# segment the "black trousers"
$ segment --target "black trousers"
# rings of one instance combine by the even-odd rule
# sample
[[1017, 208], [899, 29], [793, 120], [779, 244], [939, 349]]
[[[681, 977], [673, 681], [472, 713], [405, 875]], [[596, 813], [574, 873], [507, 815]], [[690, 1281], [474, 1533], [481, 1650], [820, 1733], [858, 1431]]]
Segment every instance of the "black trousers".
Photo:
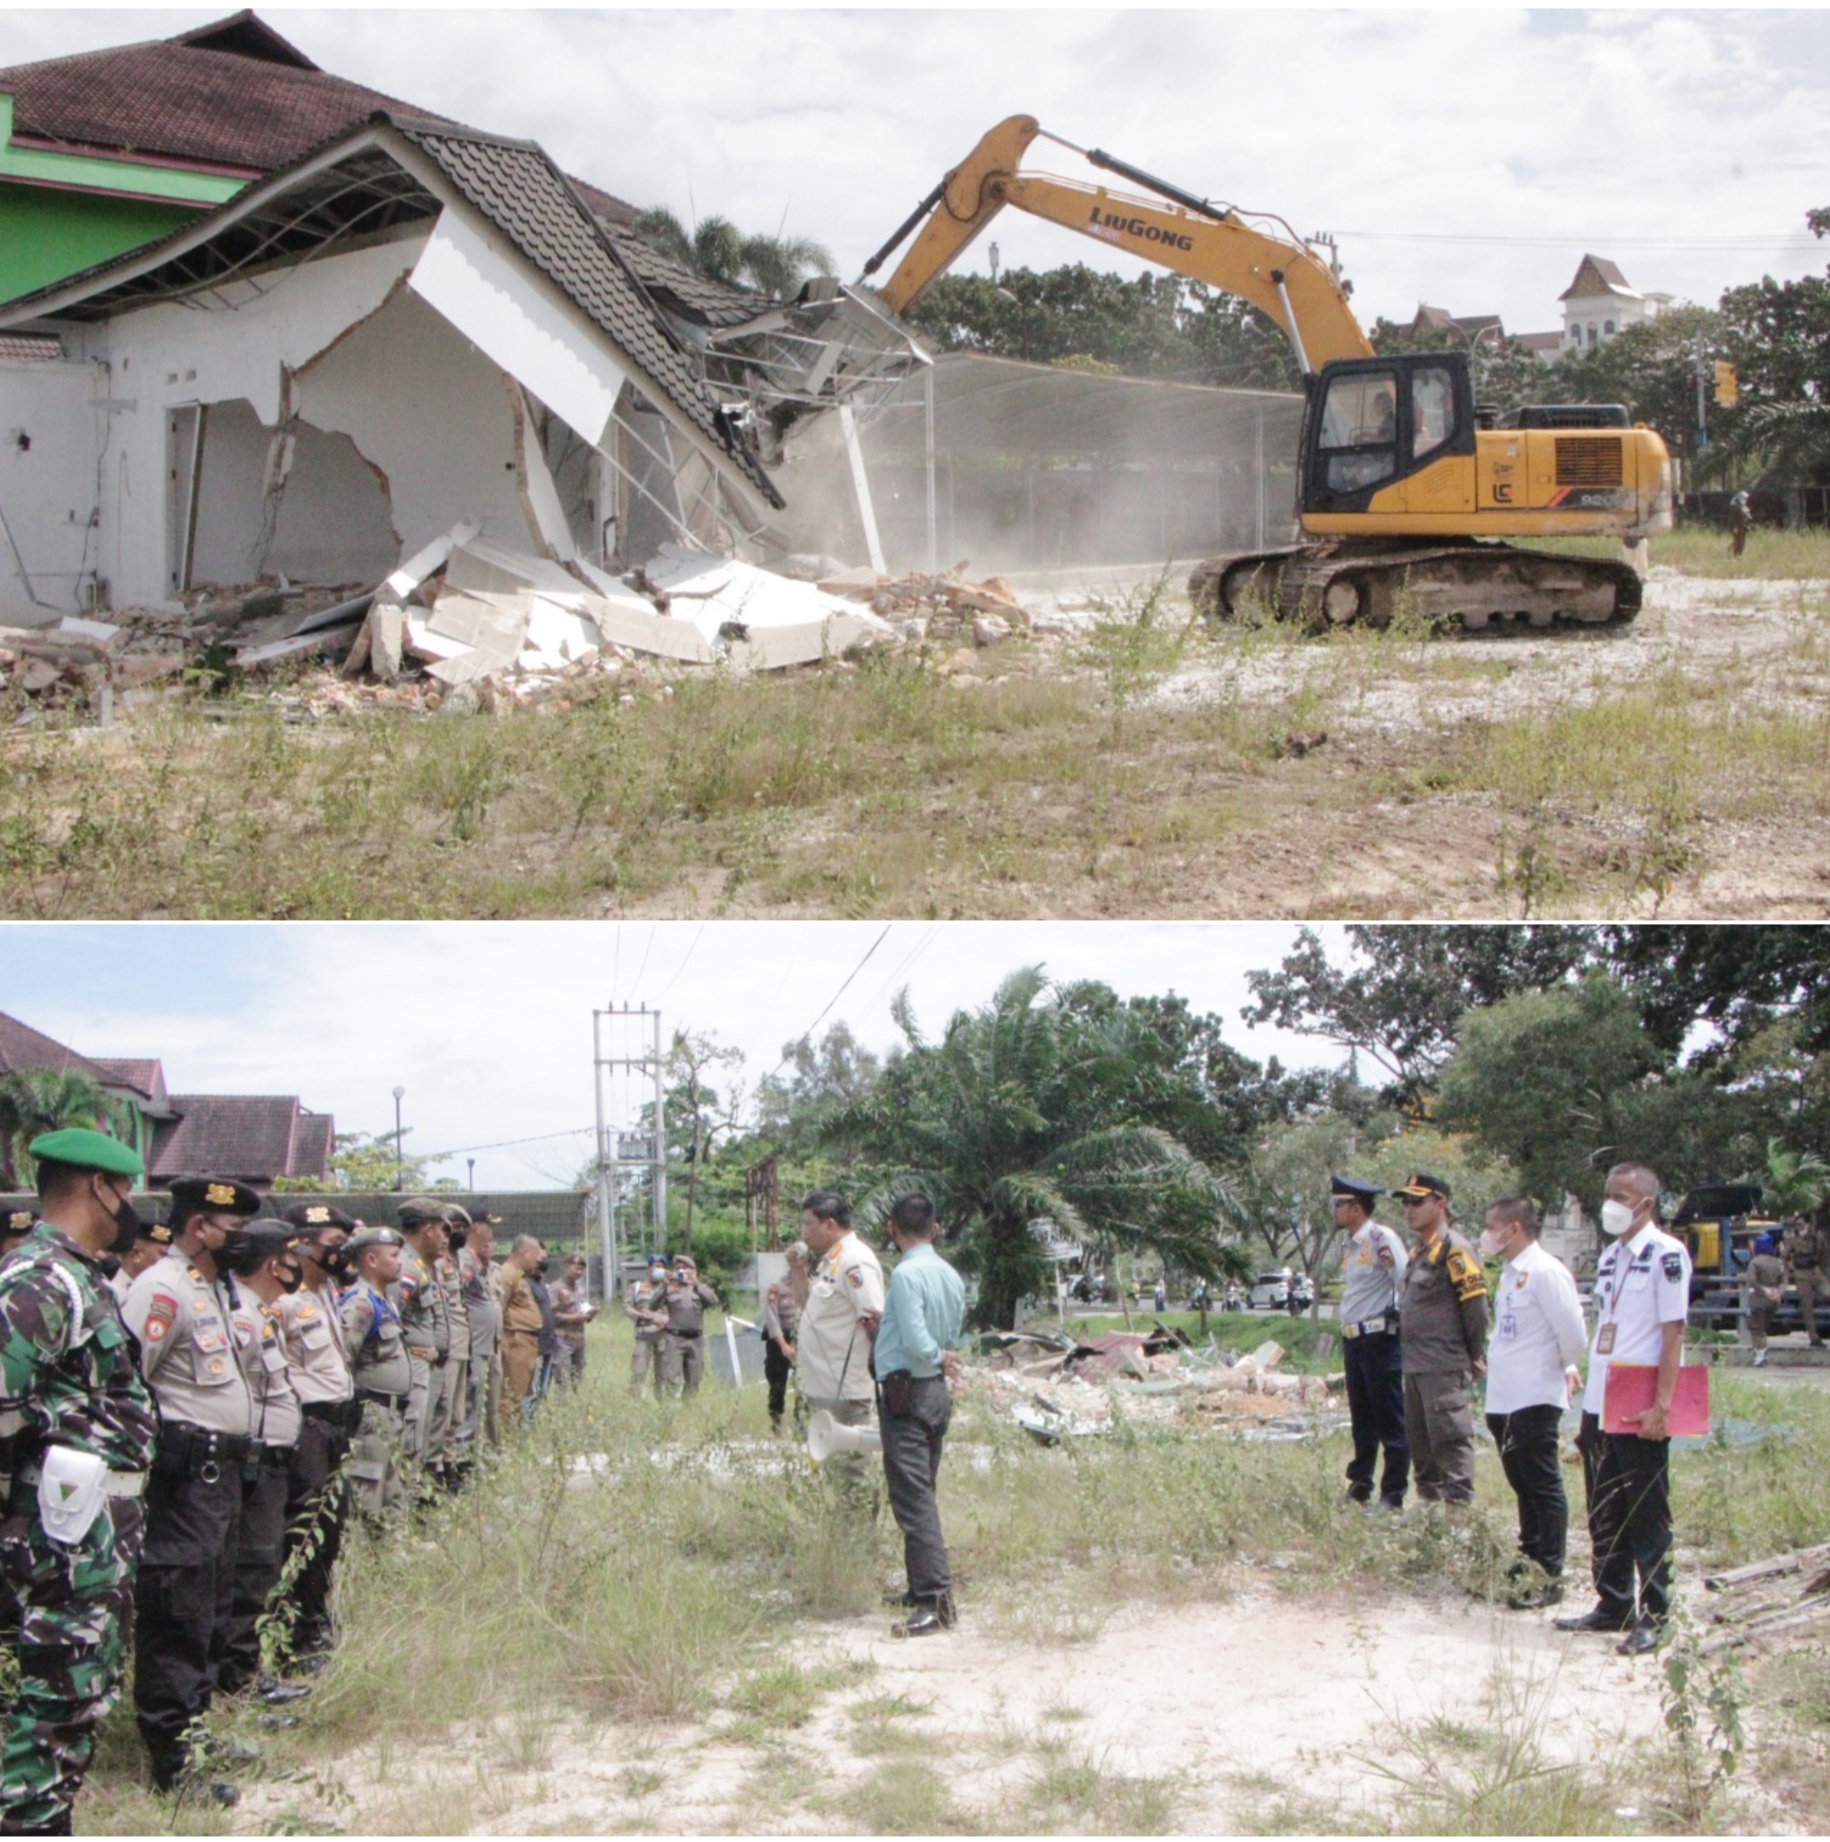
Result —
[[1379, 1489], [1382, 1500], [1401, 1505], [1409, 1483], [1410, 1463], [1405, 1426], [1400, 1339], [1395, 1332], [1385, 1332], [1344, 1339], [1342, 1346], [1354, 1451], [1346, 1471], [1351, 1496], [1360, 1501], [1369, 1501], [1381, 1449], [1385, 1457]]
[[879, 1402], [883, 1462], [890, 1507], [903, 1537], [909, 1592], [920, 1598], [934, 1598], [951, 1591], [950, 1565], [938, 1514], [936, 1487], [951, 1410], [950, 1394], [944, 1377], [910, 1380], [910, 1413], [894, 1416]]
[[289, 1598], [293, 1612], [290, 1647], [294, 1656], [327, 1646], [333, 1633], [330, 1605], [331, 1584], [349, 1508], [348, 1481], [337, 1476], [349, 1450], [349, 1434], [321, 1419], [308, 1415], [302, 1422], [300, 1439], [293, 1450], [286, 1505], [285, 1555], [288, 1560], [304, 1542], [312, 1549], [295, 1577]]
[[779, 1427], [785, 1408], [788, 1381], [793, 1367], [772, 1337], [764, 1340], [764, 1372], [768, 1387], [768, 1412], [773, 1426]]
[[146, 1541], [135, 1589], [136, 1629], [133, 1693], [138, 1727], [152, 1760], [155, 1783], [166, 1789], [185, 1763], [184, 1731], [211, 1704], [213, 1635], [219, 1617], [226, 1617], [232, 1600], [243, 1487], [242, 1466], [238, 1463], [181, 1470], [152, 1470], [146, 1489]]
[[1670, 1611], [1672, 1530], [1668, 1472], [1669, 1442], [1602, 1432], [1597, 1415], [1584, 1413], [1578, 1440], [1584, 1463], [1588, 1523], [1593, 1551], [1591, 1565], [1600, 1609], [1625, 1626], [1637, 1617], [1663, 1621]]
[[1487, 1415], [1487, 1425], [1495, 1440], [1506, 1477], [1518, 1500], [1519, 1552], [1553, 1576], [1562, 1574], [1567, 1544], [1568, 1507], [1559, 1458], [1561, 1408], [1542, 1403], [1508, 1413]]
[[289, 1466], [263, 1457], [257, 1469], [245, 1478], [228, 1616], [218, 1622], [212, 1636], [215, 1693], [235, 1694], [258, 1678], [260, 1663], [259, 1620], [266, 1609], [283, 1565]]

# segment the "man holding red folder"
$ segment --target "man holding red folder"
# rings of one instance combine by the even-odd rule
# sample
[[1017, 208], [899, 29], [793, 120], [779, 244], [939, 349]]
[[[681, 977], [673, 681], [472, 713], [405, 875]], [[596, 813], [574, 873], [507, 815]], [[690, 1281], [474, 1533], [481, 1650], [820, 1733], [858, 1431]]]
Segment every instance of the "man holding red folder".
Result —
[[[1656, 1226], [1659, 1177], [1645, 1165], [1625, 1162], [1609, 1170], [1601, 1218], [1611, 1242], [1598, 1261], [1595, 1289], [1598, 1320], [1591, 1352], [1578, 1446], [1582, 1454], [1597, 1606], [1585, 1615], [1555, 1621], [1561, 1630], [1624, 1632], [1620, 1653], [1631, 1656], [1654, 1650], [1670, 1608], [1672, 1530], [1668, 1480], [1669, 1415], [1681, 1367], [1692, 1263], [1683, 1244]], [[1603, 1422], [1609, 1367], [1613, 1363], [1657, 1366], [1652, 1405], [1635, 1417], [1637, 1432], [1605, 1432]]]

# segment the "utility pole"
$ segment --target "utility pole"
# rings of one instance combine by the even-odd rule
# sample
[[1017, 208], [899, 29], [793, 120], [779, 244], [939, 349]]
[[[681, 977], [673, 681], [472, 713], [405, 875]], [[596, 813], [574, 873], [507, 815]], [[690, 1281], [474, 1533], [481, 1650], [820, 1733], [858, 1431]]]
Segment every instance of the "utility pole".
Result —
[[[1707, 400], [1706, 387], [1712, 375], [1712, 368], [1706, 357], [1704, 336], [1699, 331], [1694, 342], [1694, 375], [1696, 399], [1695, 454], [1699, 461], [1707, 446]], [[1692, 490], [1697, 490], [1697, 482], [1693, 480]]]
[[[666, 1236], [666, 1151], [661, 1011], [624, 1005], [593, 1011], [597, 1210], [603, 1268], [603, 1301], [614, 1298], [618, 1271], [618, 1209], [621, 1173], [646, 1168], [650, 1178], [652, 1248], [659, 1248]], [[642, 1130], [641, 1111], [652, 1105], [652, 1130]]]

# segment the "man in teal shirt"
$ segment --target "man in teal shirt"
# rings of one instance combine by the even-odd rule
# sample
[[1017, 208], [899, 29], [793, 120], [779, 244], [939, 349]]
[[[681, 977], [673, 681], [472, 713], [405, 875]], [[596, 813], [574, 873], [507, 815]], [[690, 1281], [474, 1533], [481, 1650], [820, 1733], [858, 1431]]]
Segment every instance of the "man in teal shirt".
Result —
[[923, 1636], [951, 1627], [955, 1621], [949, 1561], [938, 1514], [936, 1484], [951, 1411], [948, 1376], [958, 1372], [957, 1348], [964, 1318], [964, 1287], [956, 1271], [936, 1254], [933, 1244], [940, 1230], [933, 1201], [917, 1191], [896, 1199], [889, 1212], [888, 1233], [901, 1258], [890, 1279], [874, 1344], [884, 1467], [891, 1509], [904, 1536], [910, 1617], [896, 1629], [898, 1635]]

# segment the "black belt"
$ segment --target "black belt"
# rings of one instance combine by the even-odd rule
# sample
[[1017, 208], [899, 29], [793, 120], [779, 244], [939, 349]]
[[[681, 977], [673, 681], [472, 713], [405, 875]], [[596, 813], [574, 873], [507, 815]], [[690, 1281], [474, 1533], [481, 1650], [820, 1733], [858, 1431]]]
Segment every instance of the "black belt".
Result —
[[325, 1422], [337, 1431], [352, 1431], [360, 1417], [360, 1401], [353, 1396], [349, 1400], [338, 1402], [325, 1401], [301, 1403], [301, 1411], [304, 1419]]
[[153, 1468], [162, 1471], [194, 1471], [213, 1484], [226, 1467], [243, 1465], [255, 1449], [252, 1440], [244, 1435], [232, 1435], [180, 1422], [167, 1422], [160, 1427]]
[[669, 1326], [668, 1334], [688, 1338], [700, 1338], [703, 1334], [702, 1329], [680, 1329]]
[[258, 1456], [257, 1462], [260, 1467], [272, 1469], [289, 1469], [295, 1447], [269, 1444], [263, 1444], [257, 1448]]
[[393, 1393], [360, 1386], [357, 1390], [358, 1401], [377, 1403], [391, 1410], [402, 1410], [410, 1398], [409, 1393]]

